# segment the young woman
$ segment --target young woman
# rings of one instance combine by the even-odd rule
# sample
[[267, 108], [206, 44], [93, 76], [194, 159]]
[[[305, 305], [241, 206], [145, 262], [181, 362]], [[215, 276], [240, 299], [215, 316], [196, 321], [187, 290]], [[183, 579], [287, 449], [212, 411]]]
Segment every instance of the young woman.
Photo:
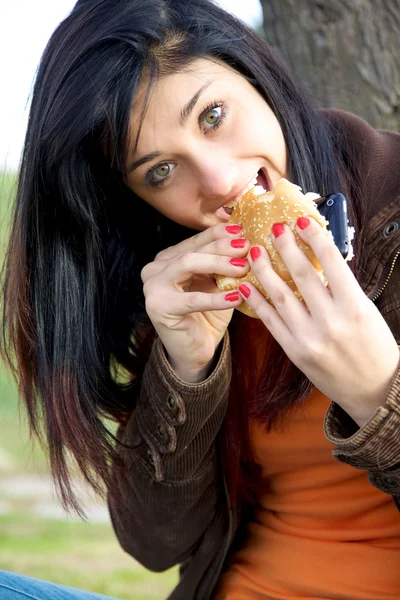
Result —
[[[291, 599], [395, 600], [400, 590], [400, 501], [400, 354], [400, 134], [375, 130], [355, 116], [338, 111], [318, 109], [268, 45], [249, 28], [207, 0], [80, 0], [52, 37], [42, 59], [35, 84], [5, 274], [3, 354], [15, 368], [34, 432], [41, 432], [41, 413], [54, 475], [65, 504], [80, 510], [70, 488], [66, 454], [71, 452], [84, 476], [98, 490], [107, 489], [111, 518], [122, 547], [148, 568], [158, 572], [180, 563], [180, 580], [170, 599], [278, 600]], [[309, 313], [273, 271], [266, 251], [241, 238], [240, 227], [227, 226], [226, 204], [239, 196], [255, 175], [269, 188], [282, 176], [320, 195], [341, 191], [347, 196], [351, 224], [356, 229], [355, 258], [347, 265], [313, 219], [303, 220], [297, 230], [318, 256], [330, 284], [325, 288], [296, 244], [289, 228], [276, 223], [274, 243], [308, 304]], [[2, 572], [0, 586], [8, 598], [92, 598], [89, 594]], [[212, 274], [243, 276], [251, 267], [275, 303], [271, 307], [251, 284], [230, 295], [218, 292]], [[257, 321], [233, 310], [245, 300], [258, 313]], [[116, 440], [105, 417], [120, 423]]]

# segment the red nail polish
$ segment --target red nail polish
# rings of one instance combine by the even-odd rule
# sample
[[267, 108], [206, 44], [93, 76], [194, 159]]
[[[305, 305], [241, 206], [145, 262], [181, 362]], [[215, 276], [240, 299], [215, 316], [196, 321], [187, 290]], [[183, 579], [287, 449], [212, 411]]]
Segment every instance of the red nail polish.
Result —
[[232, 225], [230, 226], [226, 226], [226, 230], [228, 233], [236, 235], [240, 233], [242, 229], [242, 226], [240, 225]]
[[240, 292], [248, 299], [251, 293], [251, 292], [250, 288], [246, 285], [245, 284], [241, 284], [239, 287]]
[[237, 258], [232, 258], [231, 260], [230, 258], [230, 263], [234, 266], [240, 267], [244, 267], [248, 264], [248, 260], [247, 259]]
[[272, 230], [274, 237], [277, 238], [284, 233], [285, 229], [283, 224], [279, 223], [277, 223], [273, 225]]
[[245, 238], [239, 238], [231, 241], [231, 246], [234, 248], [244, 248], [245, 244], [246, 246], [247, 239]]
[[261, 251], [260, 248], [256, 247], [253, 247], [252, 249], [251, 247], [250, 254], [253, 261], [257, 260], [261, 255]]
[[230, 302], [234, 302], [238, 300], [239, 300], [240, 296], [238, 291], [234, 291], [236, 292], [232, 292], [225, 295], [225, 300], [229, 301]]
[[299, 217], [297, 220], [297, 226], [302, 230], [309, 226], [310, 222], [310, 220], [306, 217]]

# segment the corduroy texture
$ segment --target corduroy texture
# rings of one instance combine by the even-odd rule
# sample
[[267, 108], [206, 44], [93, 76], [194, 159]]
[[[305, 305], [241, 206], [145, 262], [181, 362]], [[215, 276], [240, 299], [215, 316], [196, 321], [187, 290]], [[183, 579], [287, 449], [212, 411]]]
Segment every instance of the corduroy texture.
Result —
[[[148, 469], [149, 457], [155, 470], [156, 480], [172, 482], [179, 473], [178, 481], [190, 479], [214, 443], [215, 433], [221, 425], [226, 412], [230, 377], [230, 357], [229, 338], [227, 332], [223, 339], [220, 359], [211, 376], [200, 384], [185, 383], [175, 375], [168, 363], [160, 339], [156, 338], [150, 359], [154, 361], [153, 370], [145, 369], [143, 381], [144, 392], [139, 401], [137, 411], [137, 428], [144, 443], [138, 445], [137, 452]], [[160, 427], [165, 429], [164, 436], [160, 435]], [[151, 390], [151, 394], [146, 394], [146, 390]], [[148, 449], [152, 452], [151, 458]]]
[[[224, 478], [218, 458], [218, 436], [227, 406], [231, 369], [230, 343], [226, 333], [214, 370], [205, 382], [187, 385], [172, 372], [159, 339], [155, 343], [146, 367], [137, 407], [125, 429], [119, 429], [118, 437], [127, 447], [120, 446], [119, 453], [126, 466], [125, 471], [115, 468], [113, 474], [113, 485], [109, 492], [110, 513], [116, 533], [123, 548], [149, 569], [157, 572], [183, 562], [180, 581], [168, 600], [210, 600], [225, 559], [237, 544], [236, 533], [243, 530], [247, 520], [242, 506], [229, 511]], [[330, 120], [344, 122], [354, 144], [360, 163], [373, 174], [373, 192], [368, 224], [364, 232], [366, 257], [361, 284], [365, 293], [370, 294], [386, 286], [377, 304], [397, 340], [400, 340], [399, 260], [394, 262], [400, 243], [400, 135], [386, 132], [378, 133], [358, 118], [338, 111], [323, 111]], [[400, 507], [400, 438], [398, 434], [400, 414], [400, 369], [391, 383], [384, 407], [380, 408], [362, 430], [336, 405], [330, 405], [325, 421], [325, 434], [336, 446], [333, 453], [338, 460], [362, 469], [367, 468], [371, 484], [392, 495]], [[157, 429], [160, 424], [164, 428], [163, 439]], [[174, 397], [175, 401], [166, 408], [169, 397]], [[385, 281], [392, 268], [390, 281]]]
[[[394, 438], [398, 435], [400, 427], [400, 360], [399, 365], [388, 389], [385, 406], [379, 407], [373, 416], [363, 428], [359, 429], [341, 407], [334, 403], [330, 405], [324, 423], [324, 432], [327, 439], [339, 448], [333, 451], [333, 456], [339, 460], [357, 468], [370, 471], [370, 482], [383, 491], [390, 494], [400, 495], [400, 464], [394, 468], [399, 461], [399, 444], [393, 443]], [[386, 473], [388, 469], [390, 474]]]

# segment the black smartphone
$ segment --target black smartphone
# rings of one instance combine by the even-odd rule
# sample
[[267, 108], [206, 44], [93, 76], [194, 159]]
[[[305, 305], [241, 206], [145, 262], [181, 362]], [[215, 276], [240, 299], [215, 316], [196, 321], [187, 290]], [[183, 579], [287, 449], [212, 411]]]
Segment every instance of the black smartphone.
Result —
[[349, 241], [348, 220], [347, 201], [344, 195], [340, 193], [333, 193], [314, 201], [318, 204], [318, 210], [325, 218], [329, 223], [328, 229], [332, 232], [333, 238], [336, 245], [344, 258], [346, 258], [349, 252]]

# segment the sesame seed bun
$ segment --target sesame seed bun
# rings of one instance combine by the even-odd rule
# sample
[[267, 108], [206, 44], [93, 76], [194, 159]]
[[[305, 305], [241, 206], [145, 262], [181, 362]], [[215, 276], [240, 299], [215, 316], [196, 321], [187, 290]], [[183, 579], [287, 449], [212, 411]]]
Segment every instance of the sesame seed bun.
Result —
[[[273, 268], [294, 292], [303, 303], [304, 301], [287, 268], [272, 243], [272, 226], [276, 223], [285, 223], [292, 229], [297, 243], [316, 270], [324, 284], [328, 285], [320, 264], [310, 247], [302, 241], [297, 232], [296, 227], [297, 218], [301, 216], [312, 216], [322, 227], [328, 236], [332, 235], [327, 229], [328, 222], [319, 212], [316, 204], [309, 196], [318, 197], [317, 193], [304, 196], [300, 187], [283, 178], [276, 183], [272, 190], [267, 192], [260, 186], [256, 186], [246, 193], [237, 203], [227, 223], [243, 224], [241, 236], [250, 240], [251, 245], [260, 245], [265, 247], [269, 254]], [[241, 283], [250, 282], [260, 291], [269, 303], [274, 304], [250, 269], [246, 276], [238, 278], [214, 275], [219, 291], [226, 292], [237, 288]], [[249, 306], [245, 300], [237, 309], [250, 317], [259, 318]]]

